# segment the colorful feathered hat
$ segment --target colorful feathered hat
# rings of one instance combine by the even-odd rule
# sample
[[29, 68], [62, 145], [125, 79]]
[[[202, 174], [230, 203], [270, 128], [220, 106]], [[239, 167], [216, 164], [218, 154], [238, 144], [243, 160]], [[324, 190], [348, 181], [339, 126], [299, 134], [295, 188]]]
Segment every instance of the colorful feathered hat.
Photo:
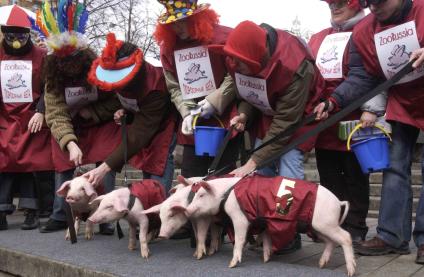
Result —
[[200, 12], [208, 8], [209, 8], [210, 4], [204, 3], [206, 4], [197, 4], [198, 0], [158, 0], [158, 2], [165, 6], [166, 12], [161, 15], [157, 21], [161, 24], [166, 24], [171, 23], [189, 16]]
[[143, 63], [144, 54], [140, 48], [136, 48], [129, 56], [118, 59], [117, 55], [124, 42], [120, 40], [116, 40], [115, 33], [109, 33], [107, 36], [107, 42], [105, 47], [102, 52], [102, 55], [93, 62], [88, 76], [88, 80], [91, 84], [95, 85], [105, 91], [111, 91], [124, 88], [135, 76], [139, 71]]
[[31, 18], [29, 18], [32, 29], [38, 32], [42, 38], [46, 38], [47, 45], [51, 53], [60, 57], [65, 57], [74, 53], [87, 47], [87, 43], [84, 35], [86, 26], [88, 19], [88, 12], [83, 4], [72, 0], [59, 0], [57, 8], [57, 12], [54, 12], [48, 0], [45, 0], [42, 5], [42, 9], [37, 11], [35, 21]]

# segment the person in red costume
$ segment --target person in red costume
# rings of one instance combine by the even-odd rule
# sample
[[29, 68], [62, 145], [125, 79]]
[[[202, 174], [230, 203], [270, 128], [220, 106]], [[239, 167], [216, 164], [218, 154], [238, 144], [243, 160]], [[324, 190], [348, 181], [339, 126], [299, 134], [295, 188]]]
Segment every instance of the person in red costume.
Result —
[[[346, 142], [338, 139], [338, 123], [318, 134], [315, 149], [317, 165], [320, 178], [320, 184], [326, 187], [340, 199], [349, 201], [350, 205], [349, 212], [342, 226], [350, 233], [354, 242], [364, 240], [368, 229], [366, 223], [369, 205], [369, 176], [363, 173], [354, 153], [346, 150]], [[324, 0], [328, 3], [331, 13], [331, 27], [323, 30], [313, 35], [308, 43], [316, 59], [316, 63], [325, 81], [325, 92], [327, 96], [331, 95], [336, 87], [346, 79], [349, 69], [349, 43], [353, 28], [358, 23], [366, 16], [358, 0]], [[372, 126], [376, 120], [377, 116], [383, 116], [385, 112], [386, 95], [382, 94], [371, 100], [343, 120], [355, 120], [360, 119], [364, 126]]]
[[[198, 4], [196, 0], [182, 0], [178, 1], [160, 0], [159, 2], [165, 6], [166, 12], [160, 16], [154, 35], [160, 47], [160, 56], [168, 90], [171, 95], [171, 99], [183, 119], [177, 138], [177, 143], [183, 145], [182, 172], [183, 177], [205, 176], [212, 161], [212, 157], [195, 155], [193, 132], [193, 118], [197, 115], [204, 118], [208, 118], [212, 115], [218, 115], [227, 128], [231, 117], [231, 112], [236, 112], [234, 103], [223, 109], [220, 109], [220, 101], [233, 94], [234, 84], [226, 69], [224, 56], [208, 51], [207, 46], [211, 44], [224, 44], [231, 29], [223, 26], [219, 25], [218, 14], [207, 4]], [[238, 138], [232, 138], [228, 144], [218, 167], [231, 164], [234, 169], [238, 153], [239, 142]], [[205, 125], [217, 125], [214, 121], [208, 122], [198, 119]]]
[[[315, 104], [319, 101], [321, 94], [320, 84], [322, 80], [318, 70], [314, 65], [314, 60], [304, 42], [300, 39], [284, 31], [276, 29], [267, 24], [258, 25], [250, 21], [242, 21], [234, 30], [228, 38], [225, 46], [214, 45], [210, 48], [223, 53], [227, 56], [227, 65], [237, 87], [238, 97], [243, 99], [238, 108], [239, 114], [230, 121], [238, 131], [244, 130], [248, 121], [255, 122], [250, 130], [256, 134], [256, 146], [274, 137], [284, 130], [298, 123], [306, 115], [311, 113]], [[258, 172], [268, 176], [281, 176], [299, 179], [305, 178], [303, 169], [304, 153], [313, 149], [315, 137], [311, 138], [305, 143], [283, 155], [278, 156], [279, 152], [284, 145], [302, 135], [311, 126], [306, 126], [298, 130], [295, 134], [283, 137], [276, 141], [253, 153], [249, 160], [231, 173], [237, 176], [244, 176], [262, 167]], [[263, 163], [275, 156], [275, 160], [271, 165]], [[300, 237], [296, 236], [298, 243], [291, 248], [300, 248]]]
[[[94, 51], [90, 49], [84, 36], [85, 27], [88, 17], [88, 13], [83, 4], [70, 1], [60, 1], [57, 10], [53, 13], [48, 1], [45, 1], [33, 27], [39, 34], [47, 38], [46, 41], [49, 51], [45, 61], [45, 91], [46, 121], [52, 135], [52, 160], [55, 166], [56, 176], [55, 190], [59, 189], [62, 183], [73, 178], [75, 174], [79, 174], [75, 169], [83, 165], [101, 162], [120, 142], [120, 128], [113, 122], [113, 113], [121, 106], [115, 96], [101, 93], [86, 80], [91, 64], [96, 58]], [[40, 233], [48, 233], [67, 228], [64, 198], [55, 194], [53, 211], [47, 223], [40, 228]], [[115, 175], [112, 171], [104, 183], [104, 190], [107, 194], [115, 188]], [[111, 235], [115, 232], [113, 225], [109, 224], [100, 225], [100, 234]]]
[[6, 214], [12, 213], [15, 207], [12, 202], [14, 187], [18, 187], [20, 194], [19, 208], [26, 210], [26, 218], [20, 229], [27, 230], [37, 228], [39, 223], [36, 212], [38, 206], [36, 198], [36, 186], [33, 172], [40, 171], [52, 170], [50, 138], [50, 133], [44, 121], [44, 110], [42, 80], [41, 73], [46, 51], [32, 44], [30, 37], [30, 29], [31, 25], [24, 10], [15, 5], [12, 9], [6, 24], [0, 27], [4, 38], [1, 42], [0, 51], [1, 66], [0, 71], [1, 94], [0, 105], [0, 230], [8, 229]]
[[167, 192], [171, 189], [174, 170], [173, 153], [175, 146], [176, 111], [173, 109], [164, 79], [162, 68], [153, 66], [144, 60], [144, 55], [141, 49], [134, 44], [116, 39], [115, 34], [111, 33], [107, 35], [107, 43], [100, 57], [93, 62], [88, 79], [90, 83], [97, 86], [111, 95], [114, 91], [117, 95], [122, 107], [114, 115], [115, 120], [120, 126], [123, 115], [134, 118], [128, 127], [128, 137], [126, 145], [122, 143], [110, 154], [100, 166], [85, 174], [91, 183], [97, 185], [110, 170], [120, 171], [125, 163], [124, 156], [125, 150], [131, 165], [143, 171], [143, 178], [158, 180]]
[[[328, 112], [342, 108], [400, 70], [412, 59], [414, 71], [407, 75], [389, 89], [386, 113], [386, 119], [391, 123], [393, 142], [390, 149], [390, 168], [384, 171], [381, 202], [376, 237], [361, 243], [356, 249], [359, 254], [366, 255], [385, 255], [390, 253], [405, 254], [410, 254], [409, 244], [412, 234], [418, 250], [415, 263], [424, 264], [424, 189], [421, 193], [416, 212], [416, 218], [414, 230], [412, 232], [412, 209], [411, 166], [414, 146], [420, 130], [424, 129], [424, 111], [422, 107], [424, 100], [424, 71], [423, 67], [424, 53], [424, 0], [360, 0], [361, 6], [370, 8], [371, 13], [358, 24], [353, 31], [351, 44], [349, 65], [353, 68], [349, 73], [347, 79], [337, 87], [329, 99], [331, 104]], [[328, 113], [323, 111], [323, 104], [316, 106], [317, 119], [327, 118]]]

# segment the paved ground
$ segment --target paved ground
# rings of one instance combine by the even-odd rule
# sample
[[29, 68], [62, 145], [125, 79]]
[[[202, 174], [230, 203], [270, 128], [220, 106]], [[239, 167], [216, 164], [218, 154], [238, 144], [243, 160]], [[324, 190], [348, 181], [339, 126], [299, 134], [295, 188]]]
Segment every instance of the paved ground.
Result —
[[[232, 256], [232, 248], [230, 244], [225, 244], [222, 250], [217, 254], [200, 261], [195, 260], [192, 256], [194, 250], [190, 248], [188, 240], [154, 242], [150, 247], [152, 255], [147, 261], [142, 259], [138, 250], [131, 252], [127, 249], [127, 236], [120, 241], [115, 237], [109, 237], [97, 235], [92, 241], [86, 241], [80, 236], [77, 244], [72, 245], [63, 239], [64, 232], [41, 234], [37, 230], [29, 231], [21, 231], [18, 226], [23, 220], [22, 215], [9, 217], [10, 229], [6, 231], [2, 231], [0, 237], [0, 270], [7, 268], [16, 268], [11, 263], [21, 262], [27, 264], [34, 264], [34, 269], [21, 275], [26, 276], [151, 276], [160, 276], [164, 275], [185, 276], [277, 276], [345, 276], [345, 268], [344, 259], [341, 249], [337, 248], [327, 269], [318, 269], [318, 261], [323, 249], [323, 245], [311, 242], [308, 237], [303, 237], [303, 248], [295, 253], [290, 255], [275, 257], [267, 264], [262, 263], [260, 253], [248, 250], [244, 252], [243, 263], [236, 269], [226, 268]], [[414, 264], [416, 249], [413, 249], [413, 254], [405, 256], [392, 255], [381, 257], [357, 257], [357, 276], [370, 276], [395, 277], [409, 276], [420, 277], [424, 276], [424, 267]], [[370, 220], [370, 231], [374, 231], [375, 220]], [[71, 273], [75, 269], [84, 269], [78, 273]], [[52, 262], [56, 263], [54, 267], [48, 266]], [[127, 234], [126, 229], [124, 225], [124, 233]], [[25, 253], [25, 258], [20, 257]]]

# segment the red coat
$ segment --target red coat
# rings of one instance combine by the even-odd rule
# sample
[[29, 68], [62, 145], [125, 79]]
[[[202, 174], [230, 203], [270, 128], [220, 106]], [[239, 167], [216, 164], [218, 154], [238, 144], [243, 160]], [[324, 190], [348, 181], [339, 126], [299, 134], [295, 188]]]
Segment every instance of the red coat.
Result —
[[[146, 179], [132, 184], [130, 188], [130, 193], [140, 200], [143, 206], [143, 209], [146, 210], [153, 206], [157, 205], [161, 203], [166, 199], [165, 192], [164, 188], [162, 184], [156, 180], [150, 179]], [[160, 220], [158, 214], [148, 214], [149, 222], [149, 231], [152, 227], [155, 228], [160, 226]]]
[[[176, 80], [178, 79], [174, 56], [174, 51], [194, 47], [202, 45], [198, 42], [186, 42], [177, 39], [174, 49], [166, 49], [166, 46], [161, 48], [161, 60], [164, 70], [171, 72]], [[215, 82], [216, 89], [217, 87], [218, 89], [227, 73], [225, 58], [226, 57], [212, 51], [209, 51], [210, 60]], [[217, 25], [214, 30], [214, 34], [211, 40], [208, 44], [215, 45], [217, 44], [224, 45], [228, 36], [232, 29], [221, 25]], [[237, 111], [235, 105], [229, 105], [220, 118], [227, 129], [231, 118], [237, 114]], [[181, 126], [179, 126], [177, 136], [177, 142], [180, 144], [194, 145], [194, 139], [193, 135], [189, 136], [183, 135], [181, 132]], [[218, 126], [214, 119], [208, 120], [201, 120], [207, 126]]]
[[[339, 122], [329, 128], [321, 132], [318, 136], [316, 143], [315, 148], [332, 150], [343, 151], [347, 151], [346, 142], [339, 139], [338, 136], [338, 130]], [[324, 98], [328, 98], [338, 86], [346, 79], [349, 69], [349, 42], [343, 54], [343, 64], [342, 68], [343, 72], [343, 78], [324, 79], [324, 86], [323, 91]], [[332, 28], [327, 28], [318, 33], [313, 35], [308, 43], [315, 58], [317, 55], [322, 43], [326, 36], [332, 34], [337, 33], [337, 31]], [[342, 120], [355, 120], [359, 119], [361, 115], [361, 111], [358, 109], [347, 116]]]
[[[411, 21], [415, 21], [418, 40], [420, 47], [424, 47], [424, 1], [418, 0], [414, 0], [411, 9], [407, 17], [400, 24], [383, 25], [378, 22], [373, 14], [370, 14], [355, 27], [353, 34], [353, 40], [357, 49], [361, 56], [366, 70], [370, 74], [378, 78], [386, 78], [383, 72], [378, 60], [374, 38], [374, 34], [378, 33], [404, 23]], [[388, 104], [387, 103], [386, 119], [401, 122], [424, 130], [424, 109], [422, 108], [424, 101], [424, 76], [421, 77], [409, 82], [393, 86], [389, 89]], [[422, 67], [420, 70], [424, 70]]]
[[[318, 186], [314, 183], [282, 177], [267, 177], [259, 175], [242, 178], [234, 187], [234, 192], [240, 206], [254, 229], [261, 226], [255, 226], [259, 218], [263, 219], [267, 232], [271, 238], [273, 251], [279, 250], [293, 240], [296, 233], [298, 222], [305, 224], [311, 229], [312, 221]], [[294, 181], [294, 188], [285, 185], [285, 189], [290, 193], [279, 198], [277, 195], [283, 180]], [[281, 204], [277, 211], [277, 203]]]
[[[305, 59], [314, 62], [314, 60], [307, 49], [298, 38], [282, 30], [277, 30], [278, 36], [278, 40], [276, 48], [266, 67], [254, 77], [266, 80], [268, 100], [274, 111], [275, 109], [275, 104], [278, 98], [285, 94], [293, 79], [294, 75]], [[310, 95], [304, 111], [304, 116], [311, 114], [321, 98], [322, 79], [319, 74], [317, 67], [314, 80], [310, 87]], [[263, 139], [270, 127], [273, 117], [263, 114], [252, 129], [257, 130], [256, 137]], [[314, 137], [297, 147], [297, 148], [307, 152], [313, 148], [315, 143], [316, 137]], [[312, 127], [312, 125], [308, 125], [297, 131], [292, 137], [291, 141], [302, 135]], [[234, 76], [234, 72], [230, 73]]]
[[[162, 176], [165, 170], [169, 147], [172, 141], [173, 136], [175, 132], [177, 118], [176, 116], [176, 112], [173, 110], [162, 124], [161, 128], [153, 138], [151, 143], [146, 147], [142, 149], [139, 153], [131, 158], [129, 162], [133, 167], [157, 176]], [[146, 78], [144, 79], [143, 86], [140, 90], [140, 92], [144, 92], [136, 95], [130, 92], [119, 91], [119, 95], [128, 99], [133, 99], [140, 103], [146, 96], [155, 91], [166, 91], [166, 86], [163, 74], [162, 68], [153, 66], [145, 62], [146, 71]]]
[[5, 53], [4, 49], [0, 46], [0, 61], [15, 60], [23, 60], [32, 62], [32, 93], [33, 103], [4, 103], [0, 93], [0, 172], [32, 172], [37, 171], [52, 170], [53, 166], [51, 158], [50, 131], [44, 123], [41, 131], [35, 134], [31, 134], [28, 129], [28, 125], [29, 121], [35, 113], [36, 104], [40, 99], [42, 90], [41, 77], [41, 71], [46, 51], [38, 47], [33, 46], [32, 50], [27, 54], [23, 56], [12, 56]]

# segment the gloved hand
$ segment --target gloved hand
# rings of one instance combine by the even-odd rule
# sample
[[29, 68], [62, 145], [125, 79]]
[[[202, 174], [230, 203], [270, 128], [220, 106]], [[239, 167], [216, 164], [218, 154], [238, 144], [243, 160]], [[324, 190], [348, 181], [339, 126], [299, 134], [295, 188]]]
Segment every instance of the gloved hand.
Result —
[[215, 108], [214, 108], [208, 100], [204, 99], [202, 101], [198, 102], [199, 107], [200, 105], [201, 111], [200, 116], [204, 118], [208, 118], [216, 112]]
[[193, 125], [192, 127], [194, 116], [192, 115], [187, 115], [184, 119], [182, 123], [182, 128], [181, 130], [184, 135], [192, 135], [193, 133]]

